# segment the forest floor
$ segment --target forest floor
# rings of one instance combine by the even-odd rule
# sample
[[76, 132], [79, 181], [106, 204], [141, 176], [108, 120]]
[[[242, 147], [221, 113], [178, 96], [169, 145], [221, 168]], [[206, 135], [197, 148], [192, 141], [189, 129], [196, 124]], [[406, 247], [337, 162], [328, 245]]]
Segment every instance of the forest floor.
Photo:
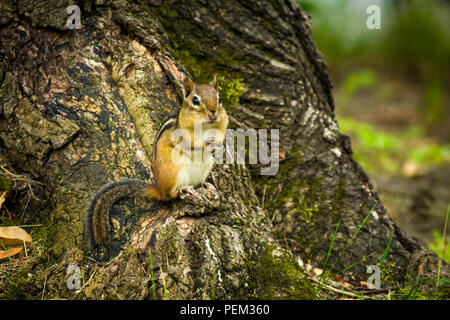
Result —
[[[341, 132], [350, 136], [356, 161], [362, 166], [369, 176], [392, 219], [403, 229], [433, 249], [442, 252], [442, 236], [450, 199], [450, 112], [448, 94], [444, 89], [443, 105], [436, 123], [430, 124], [425, 115], [424, 105], [426, 101], [422, 87], [411, 78], [397, 77], [370, 69], [358, 70], [335, 76], [331, 68], [330, 72], [335, 88], [333, 93], [336, 101], [336, 112]], [[446, 247], [443, 259], [450, 263], [449, 232], [447, 227]]]

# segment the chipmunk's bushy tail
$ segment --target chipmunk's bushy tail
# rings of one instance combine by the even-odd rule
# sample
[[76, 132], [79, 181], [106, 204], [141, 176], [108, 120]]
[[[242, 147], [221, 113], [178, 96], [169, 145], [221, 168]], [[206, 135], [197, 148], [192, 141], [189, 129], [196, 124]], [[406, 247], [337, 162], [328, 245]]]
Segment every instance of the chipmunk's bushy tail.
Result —
[[94, 197], [89, 208], [88, 217], [88, 224], [92, 232], [91, 237], [94, 246], [97, 246], [105, 241], [107, 238], [109, 226], [108, 218], [109, 210], [114, 203], [120, 199], [126, 197], [144, 196], [149, 198], [160, 199], [161, 196], [155, 187], [141, 180], [135, 179], [126, 179], [119, 181], [110, 183], [101, 189]]

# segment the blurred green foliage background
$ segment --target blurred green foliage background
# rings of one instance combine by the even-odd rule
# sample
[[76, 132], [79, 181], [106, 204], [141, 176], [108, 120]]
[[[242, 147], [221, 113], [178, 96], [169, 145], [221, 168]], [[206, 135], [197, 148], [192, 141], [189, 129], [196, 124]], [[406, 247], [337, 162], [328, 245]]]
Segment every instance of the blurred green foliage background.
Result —
[[[442, 235], [450, 197], [450, 173], [450, 135], [449, 81], [450, 77], [450, 0], [297, 0], [312, 17], [312, 35], [327, 64], [333, 84], [336, 103], [336, 115], [341, 132], [351, 137], [355, 160], [369, 173], [394, 221], [423, 240], [442, 257], [449, 261], [450, 246], [445, 245]], [[371, 14], [366, 11], [371, 4], [380, 7], [381, 29], [369, 29], [365, 23]], [[429, 198], [423, 199], [423, 189], [427, 189], [431, 189]]]

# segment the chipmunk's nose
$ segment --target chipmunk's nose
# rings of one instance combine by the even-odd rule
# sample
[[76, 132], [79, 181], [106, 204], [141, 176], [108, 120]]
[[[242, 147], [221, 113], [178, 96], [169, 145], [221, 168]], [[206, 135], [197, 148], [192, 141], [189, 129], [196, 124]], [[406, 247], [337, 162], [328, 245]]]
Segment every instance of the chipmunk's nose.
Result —
[[217, 115], [215, 110], [211, 110], [209, 115], [209, 119], [211, 120], [215, 120], [217, 119]]

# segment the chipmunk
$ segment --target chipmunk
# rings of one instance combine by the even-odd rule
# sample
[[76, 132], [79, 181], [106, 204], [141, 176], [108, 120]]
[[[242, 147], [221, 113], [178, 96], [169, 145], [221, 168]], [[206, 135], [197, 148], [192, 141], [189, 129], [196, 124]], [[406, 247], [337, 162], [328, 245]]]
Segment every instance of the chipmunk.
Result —
[[[93, 199], [89, 209], [88, 217], [91, 226], [94, 247], [106, 241], [109, 227], [108, 211], [113, 204], [121, 198], [138, 196], [165, 201], [177, 197], [180, 191], [189, 190], [205, 181], [214, 164], [210, 153], [208, 157], [203, 154], [207, 146], [211, 144], [221, 145], [224, 141], [226, 129], [228, 125], [228, 117], [218, 92], [218, 82], [215, 75], [210, 84], [195, 85], [189, 77], [185, 77], [183, 83], [184, 92], [182, 106], [178, 115], [168, 119], [161, 127], [156, 137], [153, 147], [152, 169], [155, 180], [155, 184], [149, 184], [141, 180], [133, 179], [127, 179], [108, 184], [97, 193]], [[180, 131], [188, 134], [181, 144], [172, 140], [175, 129], [185, 129]], [[214, 134], [197, 136], [194, 130], [196, 126], [206, 131]]]

